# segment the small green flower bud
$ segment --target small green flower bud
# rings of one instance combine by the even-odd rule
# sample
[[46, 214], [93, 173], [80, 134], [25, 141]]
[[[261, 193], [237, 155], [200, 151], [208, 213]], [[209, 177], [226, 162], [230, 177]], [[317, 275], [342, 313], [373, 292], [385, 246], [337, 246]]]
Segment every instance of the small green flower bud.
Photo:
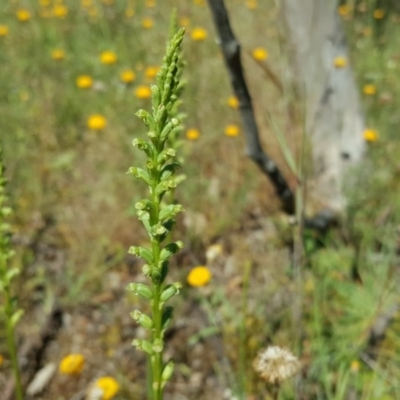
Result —
[[132, 345], [141, 350], [145, 351], [147, 354], [152, 355], [154, 354], [153, 346], [152, 345], [149, 341], [140, 339], [135, 339], [134, 341], [133, 339]]
[[157, 138], [157, 134], [153, 131], [149, 131], [148, 134], [147, 134], [150, 139], [154, 139]]
[[172, 360], [170, 360], [165, 366], [162, 372], [161, 381], [162, 379], [162, 386], [164, 386], [171, 378], [173, 374], [174, 370], [174, 364]]
[[172, 117], [171, 122], [174, 127], [177, 127], [180, 123], [181, 121], [177, 118], [173, 118]]
[[162, 221], [166, 219], [168, 219], [175, 216], [176, 215], [180, 212], [184, 211], [183, 207], [180, 205], [169, 205], [162, 208], [159, 214], [159, 220]]
[[160, 180], [164, 181], [171, 177], [171, 176], [175, 174], [175, 172], [180, 166], [181, 165], [177, 162], [174, 162], [164, 166], [162, 169], [160, 177]]
[[161, 353], [163, 351], [164, 345], [163, 340], [159, 338], [155, 338], [153, 342], [152, 348], [155, 353]]
[[150, 274], [150, 276], [154, 283], [160, 283], [161, 279], [161, 272], [160, 270], [156, 268], [152, 268]]
[[141, 109], [137, 111], [136, 116], [138, 116], [144, 123], [147, 127], [152, 128], [154, 127], [154, 120], [151, 114], [146, 111], [142, 109]]
[[148, 173], [148, 172], [141, 168], [135, 167], [131, 167], [130, 169], [129, 167], [128, 173], [133, 175], [135, 177], [142, 180], [143, 181], [148, 185], [151, 186], [151, 179]]
[[155, 236], [160, 236], [166, 233], [167, 231], [167, 230], [163, 225], [159, 224], [158, 224], [152, 227], [152, 235]]
[[157, 85], [152, 85], [151, 87], [152, 97], [152, 101], [154, 108], [156, 108], [160, 105], [161, 99], [159, 88], [158, 89]]
[[160, 260], [162, 261], [166, 260], [176, 253], [182, 248], [183, 248], [183, 244], [181, 241], [177, 241], [177, 242], [166, 245], [162, 250], [160, 254]]
[[176, 156], [176, 154], [175, 150], [171, 148], [167, 148], [160, 153], [157, 159], [158, 164], [159, 163], [163, 163], [169, 159]]
[[149, 203], [149, 201], [147, 200], [142, 200], [140, 201], [135, 203], [135, 209], [138, 210], [144, 210], [148, 209]]
[[131, 314], [131, 316], [138, 324], [147, 329], [152, 329], [154, 325], [153, 322], [150, 317], [138, 310], [134, 310]]
[[136, 213], [139, 219], [143, 221], [144, 220], [149, 220], [150, 218], [150, 214], [146, 211], [141, 210], [137, 210], [137, 213]]
[[[135, 295], [139, 295], [147, 299], [151, 300], [153, 297], [153, 293], [150, 288], [150, 287], [142, 283], [131, 283], [127, 286], [127, 290], [128, 290], [134, 293]], [[146, 264], [145, 264], [145, 265], [149, 266]]]
[[142, 273], [146, 276], [150, 277], [151, 275], [151, 273], [152, 269], [150, 265], [146, 264], [144, 264], [142, 268]]
[[131, 246], [128, 251], [129, 254], [132, 254], [138, 257], [139, 258], [144, 258], [147, 262], [151, 264], [152, 263], [154, 259], [153, 255], [151, 251], [145, 248], [136, 246]]
[[148, 170], [152, 170], [156, 168], [158, 166], [151, 160], [147, 160], [146, 163], [146, 167]]
[[160, 297], [160, 301], [164, 303], [166, 302], [175, 295], [179, 293], [179, 291], [182, 287], [182, 284], [178, 282], [175, 283], [171, 285], [167, 285], [162, 292]]

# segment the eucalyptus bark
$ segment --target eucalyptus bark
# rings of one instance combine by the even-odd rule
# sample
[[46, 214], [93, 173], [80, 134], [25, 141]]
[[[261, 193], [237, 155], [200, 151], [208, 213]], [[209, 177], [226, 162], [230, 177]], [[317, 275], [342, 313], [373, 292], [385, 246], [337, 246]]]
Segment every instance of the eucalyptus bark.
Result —
[[[312, 148], [314, 175], [313, 195], [318, 199], [322, 207], [337, 212], [342, 211], [347, 203], [342, 189], [344, 181], [349, 179], [348, 170], [362, 160], [365, 149], [363, 134], [365, 124], [355, 81], [349, 58], [343, 26], [337, 12], [337, 2], [332, 0], [282, 0], [282, 14], [285, 21], [287, 42], [289, 43], [292, 59], [291, 68], [300, 93], [301, 101], [305, 102], [306, 133], [310, 139]], [[336, 57], [344, 57], [346, 65], [342, 67], [334, 66]]]

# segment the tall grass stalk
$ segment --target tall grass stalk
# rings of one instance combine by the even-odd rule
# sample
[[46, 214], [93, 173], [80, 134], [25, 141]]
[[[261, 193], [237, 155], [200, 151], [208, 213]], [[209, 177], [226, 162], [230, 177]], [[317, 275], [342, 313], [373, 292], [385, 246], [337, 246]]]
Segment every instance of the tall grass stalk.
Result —
[[165, 283], [167, 277], [170, 258], [183, 247], [183, 243], [179, 241], [163, 245], [164, 241], [169, 237], [174, 225], [174, 217], [184, 209], [180, 204], [166, 204], [163, 200], [164, 196], [178, 185], [174, 175], [180, 165], [176, 158], [176, 151], [168, 145], [168, 136], [173, 136], [176, 130], [180, 129], [180, 121], [174, 115], [173, 107], [178, 98], [177, 94], [180, 90], [179, 56], [181, 43], [184, 35], [184, 29], [179, 29], [169, 42], [160, 72], [157, 74], [156, 85], [152, 85], [152, 113], [140, 109], [136, 114], [144, 123], [148, 129], [148, 140], [134, 139], [133, 144], [146, 154], [147, 158], [145, 168], [131, 167], [128, 172], [145, 183], [149, 187], [150, 197], [135, 203], [136, 214], [149, 235], [151, 244], [149, 248], [132, 246], [128, 252], [144, 259], [146, 263], [143, 267], [143, 273], [149, 280], [149, 285], [141, 283], [130, 283], [128, 289], [150, 301], [151, 315], [147, 315], [138, 310], [133, 311], [131, 315], [136, 322], [150, 331], [150, 340], [137, 339], [133, 341], [133, 345], [147, 353], [150, 361], [151, 399], [156, 400], [162, 400], [164, 386], [173, 374], [174, 365], [172, 361], [165, 363], [163, 359], [164, 341], [164, 334], [172, 319], [172, 307], [165, 307], [166, 302], [178, 293], [181, 287], [180, 283], [169, 284]]
[[7, 198], [5, 191], [6, 180], [5, 177], [5, 168], [3, 162], [1, 143], [0, 146], [0, 294], [2, 294], [3, 302], [0, 306], [0, 317], [4, 317], [6, 329], [7, 341], [8, 348], [15, 379], [16, 400], [24, 400], [20, 371], [17, 354], [17, 347], [15, 337], [15, 328], [24, 311], [17, 308], [16, 301], [12, 294], [11, 285], [13, 280], [19, 273], [19, 269], [14, 267], [10, 267], [10, 260], [14, 253], [10, 248], [10, 227], [7, 222], [7, 218], [11, 213], [11, 209], [6, 206]]

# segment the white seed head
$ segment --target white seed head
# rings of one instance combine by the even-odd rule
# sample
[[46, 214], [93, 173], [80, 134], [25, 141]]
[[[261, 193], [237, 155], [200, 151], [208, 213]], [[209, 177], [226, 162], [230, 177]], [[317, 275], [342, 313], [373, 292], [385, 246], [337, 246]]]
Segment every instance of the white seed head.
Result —
[[260, 375], [266, 381], [273, 384], [279, 384], [297, 373], [301, 369], [301, 364], [297, 357], [287, 350], [276, 346], [270, 346], [259, 353], [253, 363], [253, 367]]

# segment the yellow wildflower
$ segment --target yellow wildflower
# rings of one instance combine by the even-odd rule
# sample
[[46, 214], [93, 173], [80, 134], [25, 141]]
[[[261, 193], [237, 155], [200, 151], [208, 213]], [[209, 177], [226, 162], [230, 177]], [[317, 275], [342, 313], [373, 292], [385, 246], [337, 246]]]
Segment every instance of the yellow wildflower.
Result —
[[50, 4], [50, 0], [39, 0], [39, 2], [40, 6], [45, 7], [49, 6]]
[[247, 8], [252, 9], [256, 9], [258, 5], [257, 2], [257, 0], [246, 0], [246, 4]]
[[179, 19], [179, 25], [182, 27], [188, 27], [190, 24], [190, 18], [185, 16], [184, 16]]
[[145, 6], [149, 8], [153, 8], [156, 7], [156, 0], [146, 0], [145, 2]]
[[268, 53], [266, 49], [259, 47], [257, 48], [255, 48], [252, 53], [253, 58], [258, 61], [266, 60], [268, 57]]
[[89, 15], [94, 21], [99, 15], [99, 9], [95, 7], [97, 6], [93, 6], [89, 8], [88, 9], [87, 11]]
[[347, 4], [343, 4], [339, 6], [337, 10], [338, 14], [343, 17], [347, 17], [350, 13], [351, 12], [351, 8], [350, 5]]
[[8, 26], [4, 25], [0, 25], [0, 37], [3, 37], [8, 35], [9, 31], [9, 30]]
[[240, 131], [239, 127], [237, 125], [231, 124], [229, 125], [227, 125], [224, 132], [226, 136], [233, 137], [235, 137], [239, 135]]
[[343, 68], [347, 66], [347, 59], [345, 57], [341, 56], [337, 56], [334, 60], [333, 63], [336, 68]]
[[151, 29], [154, 25], [154, 20], [152, 18], [148, 17], [142, 19], [142, 27], [146, 29]]
[[27, 9], [21, 8], [17, 10], [16, 15], [17, 19], [22, 22], [25, 22], [30, 20], [31, 18], [31, 14]]
[[186, 138], [192, 141], [193, 141], [197, 140], [200, 136], [200, 131], [198, 129], [194, 128], [191, 128], [186, 131]]
[[376, 89], [375, 85], [371, 84], [368, 84], [363, 87], [363, 92], [366, 96], [367, 95], [371, 96], [376, 94]]
[[133, 82], [136, 78], [136, 75], [134, 71], [129, 69], [121, 72], [120, 77], [121, 81], [128, 84]]
[[65, 5], [61, 4], [56, 4], [54, 7], [52, 12], [55, 17], [58, 18], [62, 19], [66, 17], [68, 14], [68, 9]]
[[374, 19], [380, 20], [378, 19], [383, 19], [385, 15], [385, 10], [380, 8], [374, 10], [373, 15]]
[[150, 66], [146, 68], [144, 73], [145, 73], [146, 78], [151, 79], [153, 79], [156, 75], [158, 72], [160, 68], [159, 66]]
[[351, 363], [350, 368], [351, 372], [355, 373], [359, 372], [360, 366], [360, 365], [359, 361], [355, 360], [354, 359]]
[[198, 6], [203, 7], [205, 6], [205, 4], [204, 0], [194, 0], [194, 4]]
[[59, 365], [59, 369], [60, 373], [70, 375], [80, 374], [84, 366], [85, 360], [84, 356], [82, 354], [76, 353], [78, 354], [70, 354], [63, 358], [60, 363]]
[[93, 86], [93, 80], [91, 76], [87, 75], [80, 75], [76, 80], [76, 86], [81, 89], [87, 89]]
[[368, 142], [374, 142], [378, 140], [378, 133], [376, 130], [367, 128], [367, 129], [364, 130], [363, 135], [365, 141]]
[[128, 18], [132, 18], [134, 16], [135, 12], [133, 8], [128, 7], [125, 11], [125, 16]]
[[361, 31], [362, 35], [367, 36], [371, 36], [372, 34], [372, 28], [370, 27], [364, 27]]
[[51, 58], [56, 61], [59, 61], [65, 59], [65, 54], [64, 50], [60, 49], [53, 49], [51, 53]]
[[99, 114], [94, 114], [90, 116], [89, 117], [87, 121], [87, 125], [89, 129], [97, 131], [103, 130], [106, 126], [107, 125], [107, 121], [105, 117], [103, 115]]
[[239, 102], [236, 96], [230, 96], [227, 101], [228, 106], [236, 110], [237, 108], [238, 110]]
[[107, 5], [111, 5], [114, 4], [114, 0], [102, 0], [103, 4]]
[[115, 53], [111, 51], [103, 51], [100, 55], [100, 62], [106, 65], [111, 65], [116, 63], [117, 61], [117, 57]]
[[205, 286], [211, 279], [211, 273], [209, 269], [205, 266], [197, 266], [192, 269], [189, 273], [187, 277], [187, 281], [190, 286], [197, 287]]
[[0, 367], [1, 367], [4, 361], [4, 357], [0, 354]]
[[139, 85], [135, 90], [135, 96], [140, 99], [149, 99], [151, 96], [151, 90], [149, 86], [145, 85]]
[[101, 400], [110, 400], [115, 397], [119, 390], [119, 385], [117, 381], [113, 378], [108, 376], [104, 376], [106, 377], [102, 377], [98, 378], [94, 385], [97, 389], [98, 388], [102, 390], [102, 395]]
[[19, 93], [20, 100], [24, 102], [28, 101], [30, 99], [30, 95], [28, 91], [24, 90]]
[[83, 8], [87, 8], [92, 6], [92, 0], [81, 0], [81, 5]]
[[191, 34], [191, 39], [194, 41], [204, 41], [207, 37], [208, 36], [207, 32], [204, 28], [198, 27], [196, 27], [192, 29]]

